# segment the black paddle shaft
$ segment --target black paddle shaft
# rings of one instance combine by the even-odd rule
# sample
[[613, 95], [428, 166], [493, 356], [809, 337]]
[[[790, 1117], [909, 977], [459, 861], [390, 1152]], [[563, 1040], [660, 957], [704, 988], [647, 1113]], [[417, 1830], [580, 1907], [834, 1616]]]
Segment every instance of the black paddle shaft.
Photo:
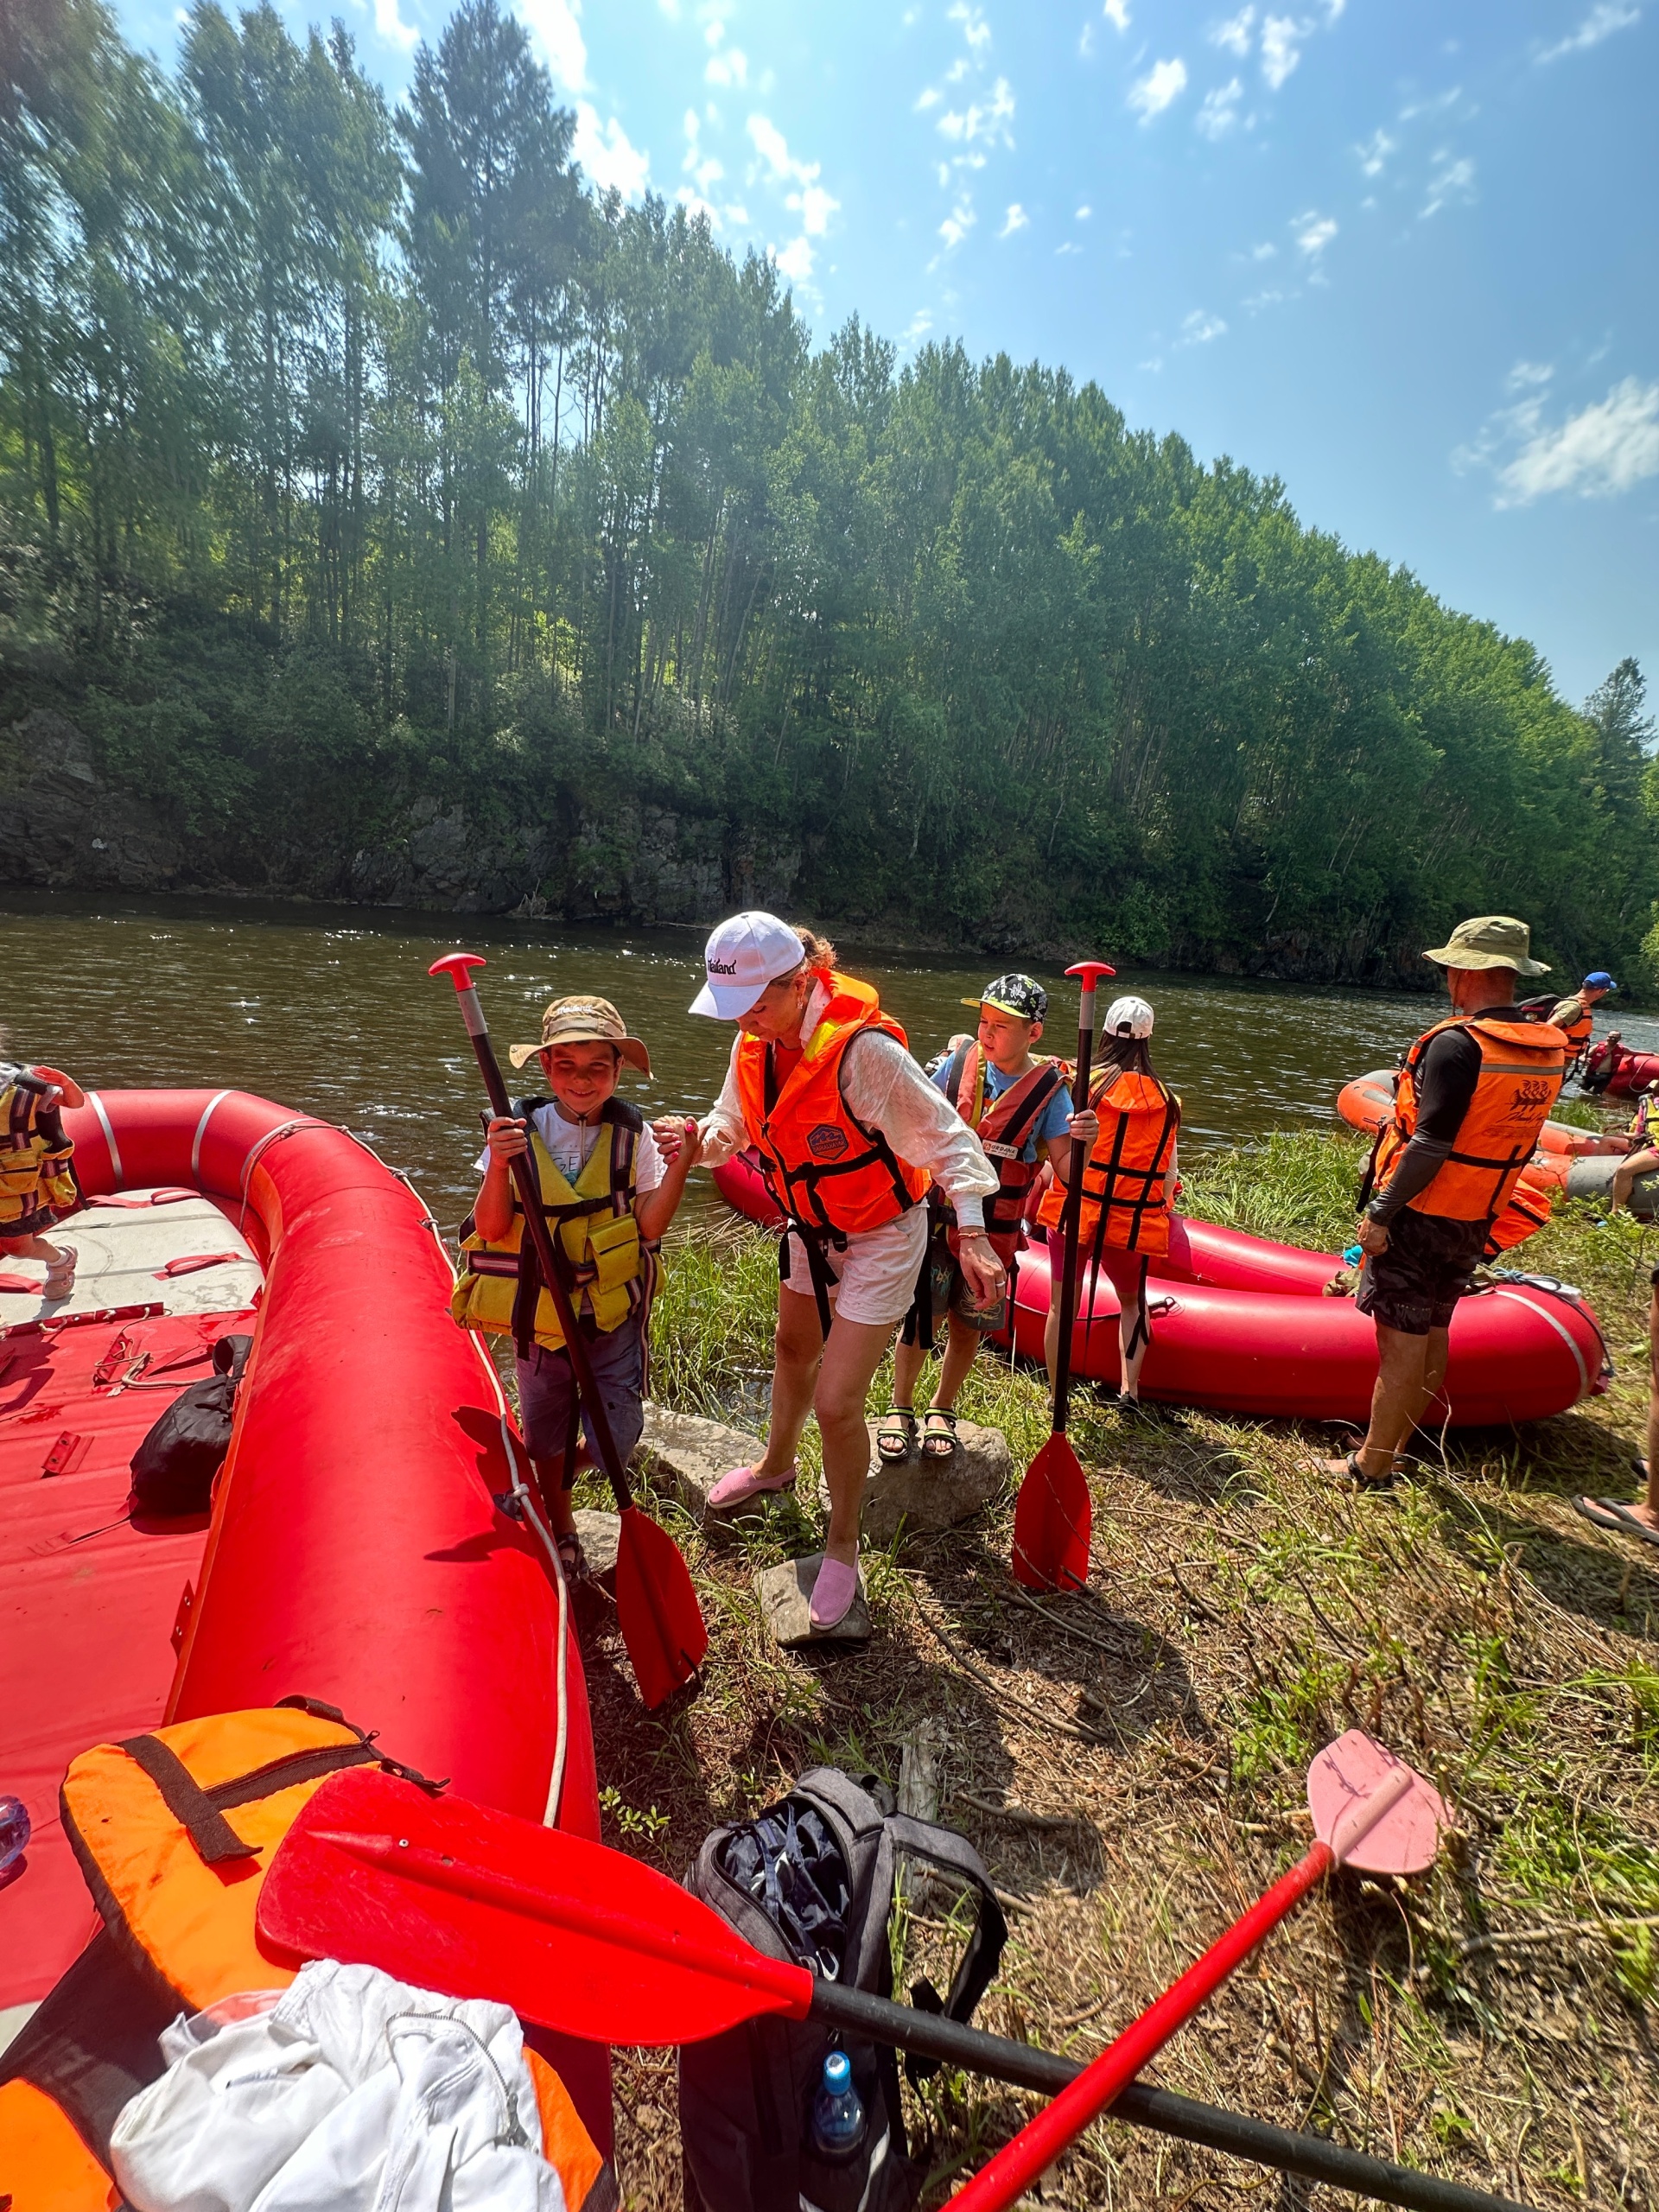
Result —
[[[1290, 2173], [1418, 2212], [1525, 2212], [1514, 2202], [1303, 2134], [1135, 2082], [1129, 2085], [1109, 2108], [1109, 2116]], [[815, 1986], [810, 2015], [852, 2035], [931, 2056], [979, 2074], [1052, 2095], [1084, 2072], [1081, 2063], [854, 1989], [819, 1980]]]
[[[1077, 1283], [1077, 1259], [1084, 1175], [1090, 1148], [1079, 1139], [1071, 1138], [1065, 1198], [1062, 1219], [1064, 1263], [1060, 1297], [1052, 1433], [1065, 1435], [1068, 1415], [1072, 1333], [1076, 1317]], [[1095, 1020], [1096, 979], [1090, 974], [1081, 992], [1077, 1062], [1071, 1095], [1074, 1115], [1086, 1109], [1090, 1081]]]
[[[626, 1513], [634, 1505], [630, 1487], [563, 1275], [563, 1259], [549, 1230], [532, 1161], [527, 1151], [508, 1162], [540, 1272], [553, 1300], [579, 1389], [619, 1510]], [[470, 982], [456, 988], [463, 1020], [472, 1042], [493, 1113], [499, 1118], [512, 1118], [512, 1110], [476, 989]]]

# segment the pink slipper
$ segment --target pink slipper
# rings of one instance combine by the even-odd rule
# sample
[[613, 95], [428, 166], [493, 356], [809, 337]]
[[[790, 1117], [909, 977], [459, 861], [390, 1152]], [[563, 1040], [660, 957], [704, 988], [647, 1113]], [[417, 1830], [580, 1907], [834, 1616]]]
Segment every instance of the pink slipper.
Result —
[[855, 1565], [849, 1566], [826, 1555], [823, 1560], [810, 1603], [809, 1614], [811, 1629], [821, 1633], [835, 1629], [844, 1620], [858, 1594], [858, 1572]]
[[731, 1510], [764, 1494], [780, 1492], [794, 1486], [798, 1471], [793, 1466], [783, 1476], [762, 1476], [754, 1466], [743, 1466], [732, 1470], [720, 1478], [708, 1496], [708, 1507], [714, 1510]]

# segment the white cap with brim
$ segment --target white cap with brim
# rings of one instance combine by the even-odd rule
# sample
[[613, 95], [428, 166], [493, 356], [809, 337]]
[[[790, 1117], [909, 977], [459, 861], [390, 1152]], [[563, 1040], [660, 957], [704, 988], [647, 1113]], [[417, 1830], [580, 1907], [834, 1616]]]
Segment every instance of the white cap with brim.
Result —
[[1109, 1037], [1127, 1032], [1133, 1039], [1143, 1039], [1150, 1036], [1154, 1026], [1154, 1010], [1148, 1002], [1137, 995], [1126, 995], [1113, 1001], [1105, 1013], [1103, 1032]]
[[807, 957], [803, 941], [787, 924], [766, 912], [753, 911], [740, 913], [720, 925], [709, 938], [705, 950], [706, 984], [690, 1007], [689, 1012], [721, 1020], [734, 1020], [750, 1010], [770, 983], [796, 969]]

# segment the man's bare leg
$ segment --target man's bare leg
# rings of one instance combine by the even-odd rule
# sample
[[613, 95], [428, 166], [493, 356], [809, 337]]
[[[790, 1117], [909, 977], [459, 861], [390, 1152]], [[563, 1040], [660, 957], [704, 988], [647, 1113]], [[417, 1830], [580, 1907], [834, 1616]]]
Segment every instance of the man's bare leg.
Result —
[[[1385, 1483], [1394, 1471], [1395, 1459], [1444, 1382], [1449, 1353], [1449, 1331], [1437, 1328], [1422, 1336], [1410, 1335], [1376, 1323], [1379, 1368], [1366, 1436], [1353, 1454], [1366, 1481]], [[1336, 1479], [1347, 1474], [1346, 1459], [1325, 1462], [1325, 1471]]]

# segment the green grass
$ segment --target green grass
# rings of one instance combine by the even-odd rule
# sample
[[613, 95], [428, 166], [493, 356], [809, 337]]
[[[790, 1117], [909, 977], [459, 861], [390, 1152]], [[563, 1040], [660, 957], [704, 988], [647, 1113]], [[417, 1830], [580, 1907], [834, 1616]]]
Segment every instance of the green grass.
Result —
[[1357, 1192], [1370, 1146], [1363, 1136], [1306, 1132], [1275, 1132], [1256, 1144], [1184, 1160], [1182, 1210], [1198, 1218], [1277, 1241], [1325, 1251], [1342, 1249], [1351, 1241], [1357, 1210]]
[[1573, 1126], [1599, 1132], [1606, 1125], [1608, 1117], [1599, 1102], [1588, 1097], [1569, 1097], [1562, 1096], [1552, 1109], [1551, 1119]]

